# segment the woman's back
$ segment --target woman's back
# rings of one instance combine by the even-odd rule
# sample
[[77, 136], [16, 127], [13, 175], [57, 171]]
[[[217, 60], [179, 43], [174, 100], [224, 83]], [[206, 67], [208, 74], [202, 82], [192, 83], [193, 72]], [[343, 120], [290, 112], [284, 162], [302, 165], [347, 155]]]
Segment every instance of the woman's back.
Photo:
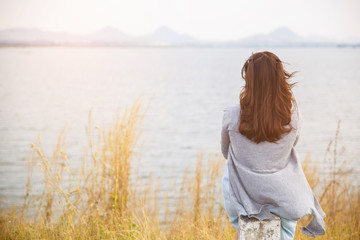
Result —
[[323, 235], [325, 231], [325, 224], [323, 219], [325, 215], [304, 175], [295, 147], [300, 135], [301, 115], [291, 90], [293, 85], [287, 81], [293, 74], [286, 73], [280, 60], [275, 54], [268, 52], [260, 52], [252, 55], [243, 66], [242, 75], [245, 81], [245, 85], [240, 95], [240, 103], [224, 109], [221, 134], [221, 147], [222, 153], [227, 160], [227, 166], [223, 179], [223, 191], [225, 202], [225, 208], [233, 225], [238, 229], [237, 222], [238, 217], [246, 221], [251, 218], [264, 219], [274, 219], [270, 212], [275, 212], [283, 219], [287, 219], [292, 227], [281, 232], [289, 232], [294, 233], [297, 220], [308, 213], [314, 217], [307, 226], [302, 228], [302, 232], [310, 236]]
[[[270, 142], [264, 141], [257, 144], [238, 132], [238, 125], [239, 127], [240, 104], [236, 104], [236, 105], [228, 107], [224, 110], [223, 128], [225, 128], [228, 132], [230, 142], [229, 147], [231, 147], [231, 153], [233, 154], [233, 158], [237, 158], [244, 166], [255, 172], [264, 173], [269, 173], [277, 171], [284, 168], [287, 164], [293, 147], [296, 143], [300, 133], [300, 113], [297, 107], [292, 107], [291, 124], [293, 128], [291, 132], [283, 134], [280, 140], [274, 142]], [[229, 150], [226, 147], [226, 143], [222, 144], [226, 148], [221, 150], [225, 156]]]

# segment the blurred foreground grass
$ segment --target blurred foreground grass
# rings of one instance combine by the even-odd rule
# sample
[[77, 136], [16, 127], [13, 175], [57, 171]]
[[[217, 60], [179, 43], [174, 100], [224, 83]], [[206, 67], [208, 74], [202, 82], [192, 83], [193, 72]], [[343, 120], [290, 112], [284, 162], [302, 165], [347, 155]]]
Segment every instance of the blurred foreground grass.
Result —
[[[51, 157], [45, 155], [40, 136], [37, 144], [32, 144], [33, 157], [29, 162], [29, 174], [23, 205], [10, 208], [0, 207], [0, 239], [233, 239], [236, 231], [229, 222], [224, 209], [220, 186], [225, 160], [219, 155], [210, 155], [205, 161], [203, 154], [199, 155], [194, 174], [186, 170], [180, 184], [175, 187], [173, 192], [163, 196], [159, 195], [158, 187], [152, 178], [144, 180], [132, 171], [134, 160], [134, 148], [139, 137], [138, 126], [141, 121], [140, 112], [141, 102], [137, 99], [132, 107], [121, 115], [118, 114], [112, 125], [106, 129], [92, 126], [90, 111], [89, 123], [86, 129], [89, 141], [89, 151], [82, 159], [81, 167], [72, 170], [65, 149], [65, 132], [60, 133], [57, 145]], [[360, 239], [360, 192], [357, 184], [353, 184], [346, 161], [339, 161], [338, 140], [339, 127], [334, 140], [330, 142], [326, 157], [330, 172], [327, 178], [321, 178], [317, 167], [308, 155], [303, 163], [303, 169], [326, 214], [326, 235], [317, 238], [322, 239]], [[44, 187], [42, 194], [38, 197], [32, 192], [32, 176], [35, 165], [42, 171]], [[301, 233], [300, 227], [308, 223], [309, 219], [305, 215], [298, 223], [295, 239], [306, 239], [311, 238]], [[63, 184], [65, 178], [68, 185]], [[171, 196], [176, 197], [170, 200]]]

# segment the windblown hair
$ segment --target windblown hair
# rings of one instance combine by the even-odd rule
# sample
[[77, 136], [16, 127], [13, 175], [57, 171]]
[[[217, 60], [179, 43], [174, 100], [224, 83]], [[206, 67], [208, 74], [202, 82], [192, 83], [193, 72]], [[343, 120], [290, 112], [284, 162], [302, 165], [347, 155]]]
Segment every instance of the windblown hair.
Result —
[[275, 142], [281, 138], [282, 134], [290, 132], [293, 128], [290, 123], [291, 121], [291, 113], [292, 107], [296, 102], [291, 89], [297, 83], [289, 83], [288, 80], [297, 72], [289, 73], [284, 70], [282, 62], [276, 55], [267, 51], [252, 54], [245, 63], [241, 71], [241, 74], [245, 81], [245, 85], [240, 94], [240, 105], [241, 107], [240, 116], [239, 132], [254, 142], [259, 143], [264, 141]]

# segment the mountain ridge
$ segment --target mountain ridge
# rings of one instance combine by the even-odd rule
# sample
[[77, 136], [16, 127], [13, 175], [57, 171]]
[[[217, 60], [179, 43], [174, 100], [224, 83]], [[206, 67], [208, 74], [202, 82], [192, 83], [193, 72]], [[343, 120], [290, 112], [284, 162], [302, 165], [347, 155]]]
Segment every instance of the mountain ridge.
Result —
[[[188, 34], [179, 33], [169, 27], [164, 25], [147, 34], [136, 36], [132, 36], [125, 33], [113, 26], [107, 25], [91, 33], [85, 34], [75, 34], [58, 31], [49, 31], [38, 28], [27, 28], [19, 27], [0, 30], [0, 46], [33, 46], [31, 45], [40, 46], [107, 46], [143, 46], [147, 47], [156, 46], [195, 46], [226, 47], [260, 47], [265, 46], [269, 47], [294, 46], [347, 46], [349, 43], [337, 41], [320, 36], [309, 38], [303, 37], [298, 35], [289, 28], [285, 26], [279, 27], [267, 33], [260, 33], [234, 40], [224, 41], [220, 41], [200, 40]], [[360, 41], [351, 43], [356, 46], [360, 46]]]

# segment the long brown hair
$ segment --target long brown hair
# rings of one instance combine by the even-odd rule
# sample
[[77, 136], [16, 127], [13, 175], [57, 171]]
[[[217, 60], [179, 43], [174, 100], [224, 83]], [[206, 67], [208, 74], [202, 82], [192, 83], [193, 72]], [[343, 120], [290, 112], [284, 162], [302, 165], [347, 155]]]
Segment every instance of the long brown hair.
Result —
[[241, 71], [241, 74], [245, 81], [245, 85], [242, 90], [240, 96], [240, 104], [241, 108], [240, 115], [240, 123], [238, 128], [240, 133], [249, 139], [257, 143], [265, 141], [271, 142], [275, 142], [280, 139], [282, 134], [290, 132], [293, 128], [290, 124], [291, 120], [291, 112], [292, 106], [296, 103], [291, 89], [297, 83], [289, 83], [288, 80], [297, 72], [289, 73], [284, 70], [282, 62], [276, 55], [267, 51], [252, 54], [245, 63]]

